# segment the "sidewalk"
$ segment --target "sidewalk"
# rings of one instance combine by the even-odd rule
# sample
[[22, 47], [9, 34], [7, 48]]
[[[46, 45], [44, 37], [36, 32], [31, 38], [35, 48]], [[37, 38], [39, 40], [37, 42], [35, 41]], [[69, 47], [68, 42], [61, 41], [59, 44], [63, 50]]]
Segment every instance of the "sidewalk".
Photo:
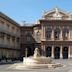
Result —
[[9, 60], [5, 61], [7, 60], [1, 60], [0, 63], [0, 65], [8, 64], [12, 64], [22, 62], [17, 60], [15, 61]]

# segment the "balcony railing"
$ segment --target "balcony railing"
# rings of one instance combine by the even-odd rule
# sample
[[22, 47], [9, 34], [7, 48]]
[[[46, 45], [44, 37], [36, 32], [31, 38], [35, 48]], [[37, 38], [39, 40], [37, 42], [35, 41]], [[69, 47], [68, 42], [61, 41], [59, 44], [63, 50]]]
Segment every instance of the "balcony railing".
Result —
[[14, 49], [20, 49], [20, 48], [19, 44], [18, 46], [16, 46], [12, 45], [14, 46], [10, 45], [0, 44], [0, 48], [7, 48], [11, 49], [9, 48]]
[[72, 39], [67, 38], [67, 39], [60, 38], [58, 39], [53, 38], [49, 39], [45, 38], [41, 38], [41, 41], [72, 41]]
[[20, 37], [20, 34], [18, 33], [14, 33], [4, 27], [0, 26], [0, 32], [3, 32], [12, 36]]

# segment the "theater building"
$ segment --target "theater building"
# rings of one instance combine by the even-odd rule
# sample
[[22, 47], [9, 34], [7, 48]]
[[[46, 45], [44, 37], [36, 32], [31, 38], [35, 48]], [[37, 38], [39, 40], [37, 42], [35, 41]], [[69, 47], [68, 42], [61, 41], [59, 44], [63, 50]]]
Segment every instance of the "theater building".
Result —
[[51, 57], [57, 59], [64, 58], [62, 59], [67, 59], [72, 57], [72, 15], [58, 8], [55, 8], [51, 10], [44, 13], [44, 16], [43, 14], [42, 19], [39, 19], [37, 23], [30, 26], [21, 26], [20, 29], [20, 35], [21, 33], [20, 38], [21, 39], [20, 42], [21, 49], [20, 53], [21, 51], [21, 56], [25, 56], [26, 51], [28, 55], [29, 56], [33, 55], [34, 50], [36, 47], [40, 49], [41, 56], [42, 55], [47, 57]]

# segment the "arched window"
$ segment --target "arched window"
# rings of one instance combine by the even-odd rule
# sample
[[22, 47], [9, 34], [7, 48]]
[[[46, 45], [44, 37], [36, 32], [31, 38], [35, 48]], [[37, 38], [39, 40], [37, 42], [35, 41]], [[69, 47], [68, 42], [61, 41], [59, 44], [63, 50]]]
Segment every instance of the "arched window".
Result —
[[66, 40], [68, 39], [69, 33], [69, 29], [65, 27], [63, 30], [63, 39]]
[[51, 39], [52, 30], [49, 28], [46, 33], [46, 37], [47, 39]]
[[54, 31], [54, 36], [55, 40], [59, 40], [60, 38], [60, 29], [58, 28], [57, 27]]

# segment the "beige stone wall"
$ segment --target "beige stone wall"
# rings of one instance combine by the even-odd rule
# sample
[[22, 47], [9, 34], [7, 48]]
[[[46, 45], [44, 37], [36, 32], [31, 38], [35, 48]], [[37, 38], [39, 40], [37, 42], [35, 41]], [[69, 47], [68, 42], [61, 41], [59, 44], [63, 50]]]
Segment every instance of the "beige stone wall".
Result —
[[20, 56], [20, 52], [15, 50], [2, 49], [0, 49], [0, 59], [3, 55], [4, 56], [8, 58], [15, 58]]
[[[39, 25], [38, 27], [34, 27], [33, 30], [33, 36], [36, 42], [40, 43], [41, 42], [42, 32], [41, 34], [42, 31]], [[39, 35], [38, 36], [38, 34], [39, 34]]]
[[[15, 25], [14, 25], [8, 21], [4, 19], [0, 18], [0, 27], [5, 30], [5, 31], [10, 32], [17, 35], [20, 35], [20, 28]], [[5, 23], [2, 23], [3, 22]]]
[[72, 46], [70, 46], [70, 53], [72, 59]]
[[70, 27], [70, 39], [72, 42], [72, 27]]
[[[17, 50], [20, 49], [20, 41], [16, 40], [19, 39], [20, 39], [20, 27], [14, 24], [12, 24], [14, 23], [10, 21], [5, 19], [5, 18], [0, 17], [0, 57], [4, 56], [8, 58], [10, 57], [11, 58], [19, 57], [20, 55], [20, 51]], [[14, 40], [13, 42], [13, 38], [14, 36]], [[1, 33], [2, 33], [2, 34], [1, 35]], [[3, 36], [4, 36], [4, 37], [3, 38]], [[8, 37], [8, 36], [9, 36], [10, 37]], [[8, 39], [9, 38], [9, 41]]]
[[[4, 41], [1, 37], [0, 40], [0, 44], [9, 46], [10, 47], [19, 48], [20, 46], [19, 47], [19, 42], [16, 41], [18, 37], [19, 39], [20, 37], [20, 27], [17, 26], [6, 20], [2, 18], [0, 18], [0, 32], [6, 33], [4, 35]], [[10, 41], [7, 40], [7, 34], [10, 35]], [[14, 35], [15, 38], [15, 42], [12, 42], [12, 38]]]

